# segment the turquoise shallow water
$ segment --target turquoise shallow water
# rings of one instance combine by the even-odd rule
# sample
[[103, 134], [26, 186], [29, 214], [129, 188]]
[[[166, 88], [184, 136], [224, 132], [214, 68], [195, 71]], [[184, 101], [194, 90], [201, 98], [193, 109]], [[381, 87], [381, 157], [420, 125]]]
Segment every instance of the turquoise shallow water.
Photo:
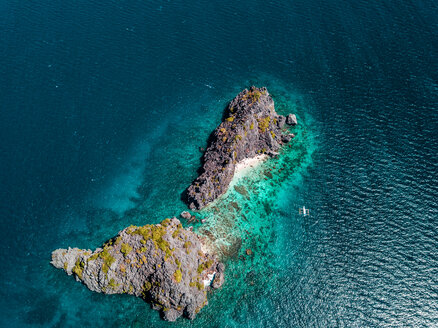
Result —
[[[0, 83], [1, 220], [0, 326], [9, 327], [434, 327], [438, 321], [437, 243], [438, 103], [438, 8], [432, 0], [396, 3], [385, 1], [328, 1], [187, 3], [182, 1], [24, 2], [9, 0], [0, 3]], [[199, 150], [220, 120], [225, 105], [243, 88], [252, 85], [267, 86], [280, 113], [296, 112], [300, 122], [292, 148], [286, 148], [278, 161], [270, 160], [236, 182], [248, 191], [248, 198], [232, 188], [227, 195], [199, 215], [209, 218], [207, 226], [228, 254], [226, 285], [213, 294], [195, 321], [164, 322], [144, 301], [123, 295], [106, 296], [92, 292], [49, 265], [50, 253], [55, 248], [73, 246], [93, 249], [128, 225], [154, 223], [187, 209], [179, 196], [195, 177], [201, 154]], [[311, 209], [311, 217], [299, 217], [297, 209], [304, 205]], [[244, 253], [248, 247], [254, 252], [250, 257]], [[194, 226], [201, 232], [206, 226]]]

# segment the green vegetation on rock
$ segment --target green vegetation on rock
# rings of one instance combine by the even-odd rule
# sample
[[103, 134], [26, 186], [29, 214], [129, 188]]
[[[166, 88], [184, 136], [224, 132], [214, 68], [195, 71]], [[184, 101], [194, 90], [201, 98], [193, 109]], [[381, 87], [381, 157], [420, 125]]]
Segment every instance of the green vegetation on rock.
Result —
[[99, 253], [95, 253], [94, 255], [90, 256], [87, 260], [87, 262], [94, 260], [95, 260], [99, 257]]
[[180, 230], [178, 227], [172, 234], [173, 239], [174, 238], [177, 238], [180, 232]]
[[174, 274], [174, 277], [177, 283], [180, 283], [182, 279], [182, 273], [180, 269], [177, 269]]
[[272, 119], [268, 116], [262, 119], [257, 119], [258, 123], [259, 130], [262, 132], [265, 132], [269, 127], [270, 119]]
[[247, 91], [249, 92], [242, 97], [244, 100], [251, 99], [252, 102], [257, 102], [260, 98], [262, 94], [260, 91], [256, 90], [250, 90], [252, 91]]
[[184, 243], [184, 247], [186, 250], [188, 255], [189, 253], [190, 255], [190, 250], [192, 243], [189, 241], [188, 241]]
[[205, 270], [211, 267], [213, 263], [213, 259], [212, 261], [211, 259], [203, 263], [201, 263], [198, 267], [197, 272], [200, 274], [201, 273]]
[[82, 279], [82, 275], [85, 263], [79, 258], [78, 258], [76, 262], [74, 268], [73, 266], [72, 272], [76, 274], [80, 279]]
[[112, 288], [113, 289], [114, 289], [120, 285], [116, 283], [113, 278], [111, 278], [108, 284], [108, 286]]
[[146, 292], [150, 290], [152, 287], [152, 286], [151, 282], [147, 281], [144, 283], [144, 291], [146, 291]]
[[121, 251], [124, 255], [125, 256], [126, 256], [131, 252], [133, 248], [129, 244], [125, 243], [124, 242], [121, 246]]
[[108, 250], [113, 248], [111, 247], [104, 247], [104, 250], [100, 253], [99, 254], [99, 258], [103, 259], [102, 270], [104, 273], [108, 273], [108, 271], [111, 266], [115, 261], [115, 258], [110, 254]]
[[144, 241], [143, 244], [150, 240], [154, 245], [157, 250], [159, 249], [165, 253], [167, 258], [172, 256], [174, 249], [171, 249], [169, 242], [162, 237], [168, 232], [166, 228], [170, 220], [171, 219], [167, 219], [162, 221], [160, 225], [147, 225], [140, 227], [135, 227], [128, 233], [133, 234], [137, 234], [142, 236]]

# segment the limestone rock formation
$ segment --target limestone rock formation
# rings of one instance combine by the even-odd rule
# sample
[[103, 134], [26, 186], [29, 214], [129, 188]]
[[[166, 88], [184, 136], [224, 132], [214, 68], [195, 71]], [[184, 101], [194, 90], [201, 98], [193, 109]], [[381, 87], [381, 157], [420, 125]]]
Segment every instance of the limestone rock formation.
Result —
[[201, 237], [194, 233], [183, 228], [178, 219], [173, 218], [164, 220], [159, 224], [140, 227], [132, 226], [120, 231], [118, 235], [94, 251], [75, 248], [63, 249], [57, 249], [52, 254], [52, 264], [57, 268], [64, 269], [68, 275], [74, 275], [77, 281], [83, 282], [90, 290], [110, 294], [128, 294], [138, 296], [151, 303], [153, 308], [160, 311], [166, 320], [173, 321], [183, 315], [192, 320], [203, 306], [207, 305], [207, 291], [212, 287], [217, 288], [221, 286], [224, 280], [224, 267], [213, 254], [209, 254], [204, 245]]
[[266, 88], [251, 87], [250, 90], [244, 89], [227, 107], [224, 120], [215, 130], [211, 136], [210, 141], [202, 160], [203, 164], [202, 173], [189, 187], [186, 192], [187, 202], [191, 209], [201, 209], [221, 195], [226, 191], [234, 175], [235, 165], [244, 159], [254, 157], [261, 154], [276, 155], [282, 143], [291, 141], [290, 137], [283, 138], [282, 128], [287, 122], [285, 117], [277, 114], [274, 107], [274, 102]]
[[295, 114], [289, 114], [286, 119], [286, 124], [291, 125], [296, 125], [297, 123], [297, 119]]
[[189, 212], [185, 211], [184, 211], [182, 212], [181, 212], [180, 216], [185, 219], [188, 220], [191, 218], [191, 214]]

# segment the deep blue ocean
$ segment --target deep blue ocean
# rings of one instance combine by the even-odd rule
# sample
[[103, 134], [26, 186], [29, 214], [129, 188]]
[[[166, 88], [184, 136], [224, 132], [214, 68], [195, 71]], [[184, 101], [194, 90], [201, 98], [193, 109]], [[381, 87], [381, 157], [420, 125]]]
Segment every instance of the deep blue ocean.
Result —
[[[0, 236], [1, 244], [0, 279], [0, 327], [438, 327], [438, 2], [433, 0], [382, 0], [202, 1], [0, 0]], [[245, 206], [248, 219], [231, 233], [247, 230], [241, 251], [227, 260], [227, 279], [224, 287], [209, 296], [209, 303], [193, 322], [184, 318], [169, 324], [140, 299], [124, 295], [95, 294], [49, 263], [52, 250], [65, 247], [96, 248], [129, 224], [156, 223], [185, 209], [180, 193], [195, 179], [201, 152], [211, 131], [219, 124], [224, 106], [241, 90], [252, 85], [268, 87], [280, 113], [296, 112], [300, 123], [290, 151], [280, 160], [287, 173], [273, 182], [252, 176], [241, 181], [256, 192]], [[311, 216], [298, 216], [298, 208], [304, 205], [311, 210]], [[255, 256], [242, 260], [244, 248], [251, 247]]]

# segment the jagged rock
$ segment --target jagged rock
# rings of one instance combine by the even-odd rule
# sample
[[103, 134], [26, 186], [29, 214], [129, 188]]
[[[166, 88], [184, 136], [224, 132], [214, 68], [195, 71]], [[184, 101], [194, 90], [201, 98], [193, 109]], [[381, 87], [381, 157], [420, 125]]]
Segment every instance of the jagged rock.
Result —
[[268, 154], [267, 155], [271, 157], [276, 157], [280, 154], [278, 152], [270, 151], [266, 153]]
[[163, 314], [164, 319], [168, 321], [176, 321], [181, 315], [178, 311], [172, 308], [167, 311], [164, 311]]
[[216, 267], [216, 272], [214, 276], [214, 279], [211, 285], [212, 287], [216, 289], [219, 288], [223, 285], [224, 281], [224, 277], [225, 265], [224, 267], [223, 263], [218, 263], [218, 264]]
[[205, 291], [209, 290], [213, 277], [219, 272], [223, 277], [223, 264], [219, 262], [214, 255], [207, 253], [200, 236], [182, 227], [178, 218], [167, 219], [156, 225], [148, 225], [141, 227], [131, 226], [123, 230], [115, 237], [93, 252], [89, 250], [81, 250], [77, 248], [57, 249], [52, 254], [52, 264], [57, 268], [64, 269], [67, 274], [75, 276], [76, 280], [85, 284], [90, 290], [110, 294], [128, 294], [138, 296], [151, 303], [153, 308], [162, 311], [163, 318], [170, 321], [174, 321], [183, 314], [192, 320], [202, 307], [207, 304], [207, 297]]
[[286, 122], [286, 118], [285, 116], [279, 115], [278, 119], [277, 124], [280, 129], [283, 128]]
[[290, 142], [293, 137], [293, 135], [283, 135], [282, 137], [282, 141], [283, 143], [287, 143]]
[[180, 216], [185, 219], [188, 220], [191, 218], [191, 214], [189, 212], [185, 211], [184, 211], [182, 212], [181, 212]]
[[295, 114], [289, 114], [286, 119], [286, 124], [291, 125], [296, 125], [297, 123], [297, 119]]
[[226, 191], [234, 175], [235, 165], [244, 159], [254, 157], [258, 155], [270, 153], [275, 154], [280, 147], [282, 136], [282, 128], [287, 118], [276, 113], [273, 100], [266, 88], [251, 87], [250, 90], [245, 89], [230, 102], [226, 109], [225, 118], [212, 134], [207, 148], [202, 159], [203, 165], [201, 174], [186, 190], [188, 206], [192, 209], [201, 209], [221, 195]]
[[221, 262], [219, 262], [216, 267], [217, 271], [217, 272], [222, 273], [226, 272], [225, 271], [225, 265]]

